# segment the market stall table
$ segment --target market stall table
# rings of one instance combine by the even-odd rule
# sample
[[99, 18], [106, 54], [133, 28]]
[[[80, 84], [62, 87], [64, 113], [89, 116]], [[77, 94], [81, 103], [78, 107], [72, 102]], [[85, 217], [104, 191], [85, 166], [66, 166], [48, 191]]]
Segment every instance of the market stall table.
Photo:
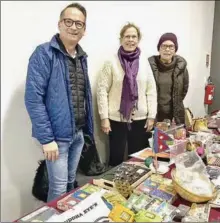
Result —
[[[211, 208], [210, 212], [209, 221], [210, 222], [220, 222], [220, 209], [218, 208]], [[76, 190], [80, 188], [81, 187], [77, 188], [68, 193], [65, 194], [60, 197], [59, 198], [45, 204], [46, 205], [50, 207], [54, 208], [58, 210], [57, 207], [57, 202], [61, 199], [68, 195], [68, 194], [72, 193]], [[174, 206], [178, 206], [180, 204], [184, 204], [190, 206], [191, 206], [191, 203], [178, 196], [178, 197], [174, 203], [173, 204]], [[165, 175], [164, 173], [164, 177], [172, 179], [171, 178], [171, 171], [173, 167], [174, 169], [174, 165], [172, 165], [171, 167], [170, 165], [170, 170]], [[134, 162], [140, 161], [140, 162], [142, 161], [135, 158], [133, 158], [129, 160], [132, 161], [136, 161]], [[91, 182], [88, 183], [92, 183], [92, 180]], [[17, 219], [16, 221], [18, 221]]]

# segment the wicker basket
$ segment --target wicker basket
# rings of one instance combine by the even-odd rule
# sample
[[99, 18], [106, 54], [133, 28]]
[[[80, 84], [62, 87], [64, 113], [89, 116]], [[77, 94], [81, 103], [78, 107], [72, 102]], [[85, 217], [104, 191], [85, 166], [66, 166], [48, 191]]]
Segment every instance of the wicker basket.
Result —
[[174, 169], [176, 168], [172, 169], [171, 174], [174, 188], [179, 195], [186, 200], [191, 202], [194, 203], [199, 203], [206, 202], [210, 200], [211, 200], [216, 197], [216, 191], [214, 185], [213, 186], [213, 196], [209, 197], [201, 196], [199, 196], [190, 192], [181, 186], [175, 179], [175, 173], [176, 169]]

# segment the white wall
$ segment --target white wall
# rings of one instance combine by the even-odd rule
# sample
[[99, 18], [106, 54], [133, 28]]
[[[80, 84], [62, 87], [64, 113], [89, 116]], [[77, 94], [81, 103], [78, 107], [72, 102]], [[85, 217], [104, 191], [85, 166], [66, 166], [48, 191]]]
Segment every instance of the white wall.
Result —
[[[30, 121], [24, 106], [24, 88], [28, 59], [30, 55], [37, 45], [45, 41], [49, 41], [57, 31], [57, 24], [60, 11], [70, 2], [54, 1], [38, 2], [1, 2], [1, 54], [2, 62], [1, 73], [2, 77], [1, 88], [1, 103], [2, 107], [1, 118], [2, 137], [1, 170], [2, 189], [1, 187], [2, 215], [2, 221], [12, 220], [32, 210], [38, 205], [31, 195], [31, 188], [38, 161], [42, 156], [39, 144], [31, 138], [31, 128]], [[179, 53], [187, 59], [190, 76], [190, 85], [189, 92], [185, 100], [185, 105], [190, 107], [196, 116], [206, 114], [203, 104], [204, 86], [204, 79], [208, 76], [210, 71], [205, 66], [205, 54], [211, 52], [212, 32], [213, 27], [214, 1], [185, 1], [179, 2], [169, 1], [161, 2], [157, 1], [153, 2], [148, 1], [134, 2], [119, 2], [109, 1], [107, 2], [81, 2], [88, 10], [87, 34], [82, 41], [82, 45], [89, 55], [89, 65], [90, 77], [94, 94], [95, 90], [97, 72], [103, 59], [111, 52], [115, 52], [118, 48], [119, 29], [128, 21], [134, 22], [140, 27], [143, 34], [141, 45], [142, 49], [146, 51], [149, 56], [157, 53], [156, 48], [157, 42], [161, 34], [165, 32], [173, 32], [177, 34], [179, 41]], [[96, 143], [104, 161], [107, 156], [107, 137], [100, 132], [95, 95], [94, 96], [94, 105], [96, 128]]]

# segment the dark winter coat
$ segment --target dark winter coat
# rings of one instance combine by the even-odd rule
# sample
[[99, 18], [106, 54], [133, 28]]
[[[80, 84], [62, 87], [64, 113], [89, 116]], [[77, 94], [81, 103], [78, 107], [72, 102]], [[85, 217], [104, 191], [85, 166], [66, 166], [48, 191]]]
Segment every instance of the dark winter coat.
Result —
[[[176, 123], [179, 124], [184, 124], [185, 122], [185, 117], [184, 106], [183, 101], [188, 91], [189, 81], [189, 77], [187, 68], [187, 64], [186, 60], [182, 57], [178, 55], [173, 56], [173, 61], [175, 61], [174, 67], [170, 68], [173, 69], [171, 76], [172, 74], [172, 84], [171, 99], [172, 99], [170, 103], [171, 107], [171, 112], [170, 117], [174, 118]], [[152, 69], [155, 79], [158, 91], [160, 82], [159, 84], [158, 78], [160, 74], [160, 72], [164, 72], [164, 69], [160, 66], [159, 61], [159, 56], [153, 56], [148, 59]], [[160, 113], [160, 110], [157, 110], [158, 114]], [[158, 101], [160, 101], [159, 99], [158, 97]], [[158, 96], [159, 98], [159, 93]]]

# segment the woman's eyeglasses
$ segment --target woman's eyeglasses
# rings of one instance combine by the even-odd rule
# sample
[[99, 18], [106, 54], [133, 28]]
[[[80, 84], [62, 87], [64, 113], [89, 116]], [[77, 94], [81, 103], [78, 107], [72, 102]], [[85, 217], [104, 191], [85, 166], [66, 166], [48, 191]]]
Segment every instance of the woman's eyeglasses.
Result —
[[168, 49], [173, 51], [174, 49], [175, 51], [175, 45], [170, 45], [162, 44], [161, 47], [162, 50], [166, 50], [168, 47]]

